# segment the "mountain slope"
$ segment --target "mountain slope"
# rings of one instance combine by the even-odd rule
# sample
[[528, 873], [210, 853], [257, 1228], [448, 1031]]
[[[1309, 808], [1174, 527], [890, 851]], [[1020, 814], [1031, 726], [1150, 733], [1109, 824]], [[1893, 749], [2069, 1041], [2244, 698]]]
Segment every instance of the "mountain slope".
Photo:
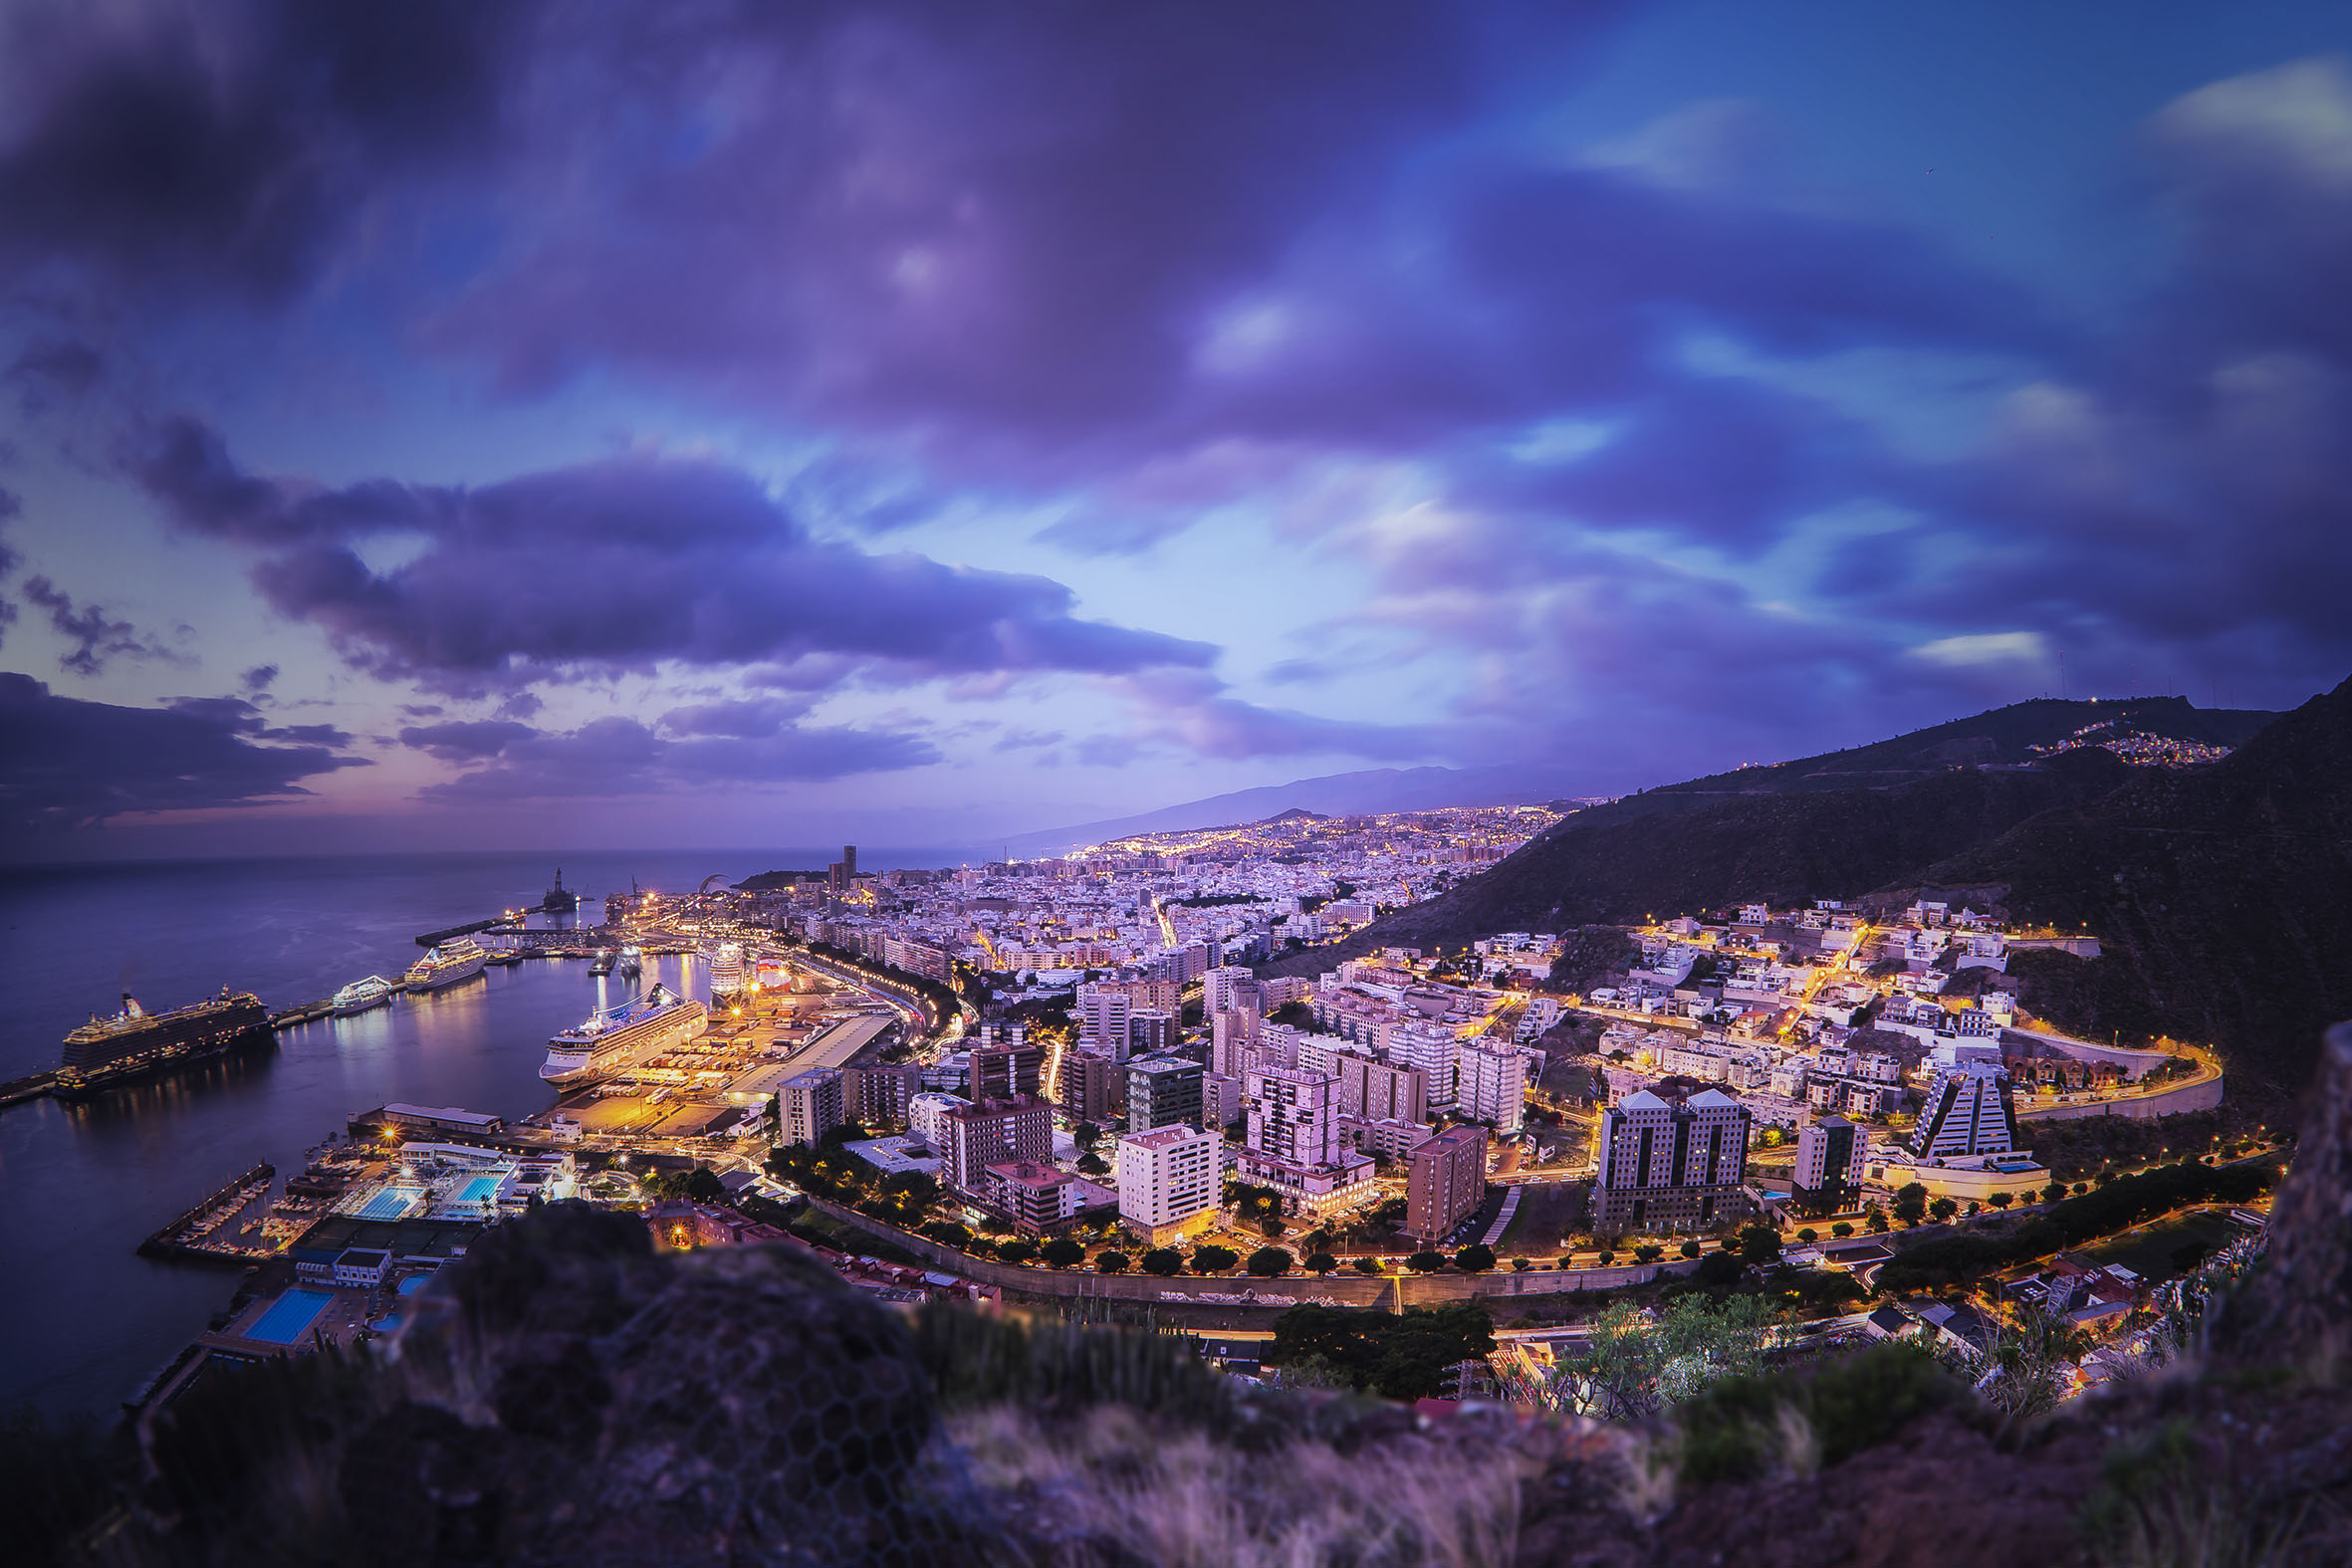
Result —
[[2094, 932], [2105, 950], [2099, 961], [2032, 960], [2072, 993], [2061, 1022], [2087, 1030], [2214, 1041], [2231, 1061], [2291, 1094], [2308, 1077], [2311, 1043], [2324, 1023], [2352, 1015], [2352, 679], [2274, 723], [2214, 769], [2139, 771], [2107, 798], [2046, 814], [1931, 866], [1926, 882], [2005, 885], [2004, 905], [2013, 918]]
[[1292, 807], [1327, 814], [1377, 813], [1454, 806], [1515, 804], [1546, 801], [1570, 792], [1565, 773], [1542, 768], [1503, 767], [1469, 770], [1426, 768], [1368, 770], [1229, 792], [1133, 815], [1013, 836], [1002, 842], [1015, 856], [1046, 856], [1130, 835], [1220, 826], [1262, 820]]
[[1782, 904], [1824, 897], [1853, 897], [1993, 837], [2047, 809], [2083, 804], [2119, 787], [2130, 770], [2114, 757], [2096, 750], [2066, 754], [2034, 769], [1998, 772], [1956, 768], [1892, 786], [1697, 798], [1678, 808], [1577, 827], [1587, 813], [1579, 813], [1476, 879], [1379, 923], [1378, 939], [1420, 945], [1458, 941], [1493, 930], [1554, 930], [1578, 924], [1631, 922], [1758, 899]]

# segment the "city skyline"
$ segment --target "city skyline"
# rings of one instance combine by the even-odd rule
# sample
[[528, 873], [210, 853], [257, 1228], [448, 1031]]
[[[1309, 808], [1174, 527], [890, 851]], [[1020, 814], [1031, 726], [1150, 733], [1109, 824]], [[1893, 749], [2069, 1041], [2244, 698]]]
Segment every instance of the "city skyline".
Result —
[[383, 22], [259, 4], [8, 15], [0, 71], [17, 110], [0, 141], [0, 857], [578, 842], [966, 844], [1307, 777], [1419, 766], [1518, 770], [1566, 793], [1600, 793], [1855, 744], [2046, 692], [2288, 709], [2352, 670], [2352, 463], [2340, 443], [2352, 327], [2339, 287], [2352, 229], [2352, 20], [2314, 8], [1985, 7], [1934, 18], [1833, 3], [1770, 19], [1728, 4], [1008, 10], [896, 5], [616, 17], [453, 6]]

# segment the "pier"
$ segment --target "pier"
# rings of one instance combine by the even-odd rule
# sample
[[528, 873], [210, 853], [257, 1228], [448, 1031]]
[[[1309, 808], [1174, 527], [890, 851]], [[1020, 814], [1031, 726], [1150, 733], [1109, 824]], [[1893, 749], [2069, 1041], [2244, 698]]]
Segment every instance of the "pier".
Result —
[[10, 1106], [48, 1094], [55, 1084], [56, 1072], [47, 1071], [0, 1083], [0, 1107]]
[[225, 1238], [217, 1234], [267, 1197], [276, 1175], [275, 1167], [265, 1160], [216, 1190], [200, 1203], [147, 1237], [137, 1248], [139, 1255], [232, 1263], [243, 1267], [276, 1257], [283, 1248], [275, 1244], [256, 1245], [236, 1239], [245, 1228], [234, 1228]]

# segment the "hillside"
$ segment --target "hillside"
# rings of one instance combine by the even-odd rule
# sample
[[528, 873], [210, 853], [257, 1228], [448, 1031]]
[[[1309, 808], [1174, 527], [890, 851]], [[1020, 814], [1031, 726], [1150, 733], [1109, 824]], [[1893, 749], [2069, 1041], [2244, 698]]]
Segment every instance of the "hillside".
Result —
[[2102, 751], [2087, 749], [2036, 762], [2035, 747], [2054, 747], [2088, 726], [2101, 725], [2218, 745], [2239, 745], [2278, 715], [2258, 711], [2198, 709], [2180, 696], [2121, 701], [2031, 700], [1845, 750], [1664, 785], [1575, 812], [1478, 878], [1376, 925], [1345, 944], [1281, 961], [1276, 970], [1305, 972], [1385, 943], [1422, 946], [1461, 942], [1499, 930], [1544, 930], [1764, 899], [1854, 898], [2001, 834], [2038, 811], [2083, 803], [2119, 785], [2132, 770]]
[[1003, 840], [1001, 847], [1018, 857], [1054, 856], [1086, 845], [1137, 834], [1186, 830], [1264, 820], [1294, 808], [1324, 815], [1395, 812], [1443, 807], [1539, 803], [1575, 792], [1565, 772], [1525, 766], [1466, 770], [1426, 767], [1359, 771], [1235, 791], [1126, 816], [1015, 835]]
[[2352, 680], [2281, 718], [2214, 769], [2139, 771], [2107, 797], [2047, 813], [1932, 865], [1923, 880], [1936, 884], [2000, 885], [2011, 918], [2098, 934], [2105, 956], [2093, 963], [2038, 956], [2027, 962], [2045, 994], [2063, 987], [2065, 1002], [2042, 1004], [2058, 1022], [2090, 1031], [2214, 1041], [2231, 1061], [2291, 1094], [2309, 1071], [2308, 1043], [2324, 1023], [2352, 1015]]

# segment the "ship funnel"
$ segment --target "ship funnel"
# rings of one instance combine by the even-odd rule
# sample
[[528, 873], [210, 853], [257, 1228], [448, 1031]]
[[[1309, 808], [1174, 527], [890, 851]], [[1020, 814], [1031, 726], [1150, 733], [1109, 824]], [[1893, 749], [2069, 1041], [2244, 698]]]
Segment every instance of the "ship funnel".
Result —
[[124, 1011], [127, 1016], [135, 1018], [144, 1016], [143, 1010], [138, 1003], [132, 995], [126, 992], [121, 997]]

